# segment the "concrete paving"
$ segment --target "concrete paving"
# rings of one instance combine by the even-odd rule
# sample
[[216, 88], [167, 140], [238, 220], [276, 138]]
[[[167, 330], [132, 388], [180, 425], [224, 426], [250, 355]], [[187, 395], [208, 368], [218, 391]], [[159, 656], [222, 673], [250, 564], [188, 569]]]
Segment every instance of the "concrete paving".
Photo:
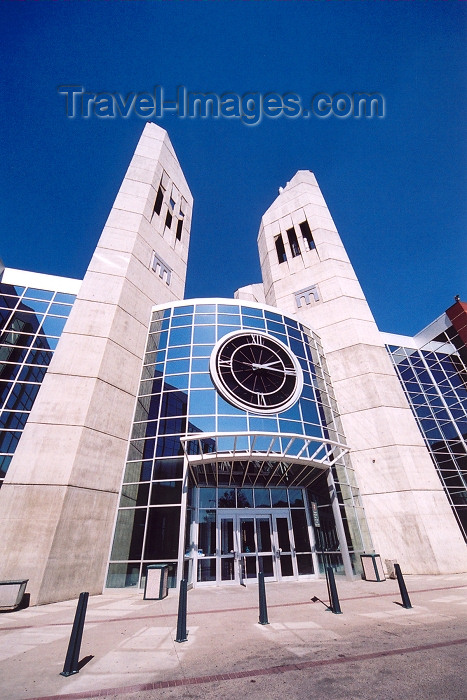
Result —
[[77, 601], [69, 601], [0, 614], [0, 699], [9, 700], [96, 698], [126, 700], [219, 698], [265, 700], [324, 698], [406, 700], [467, 700], [467, 574], [447, 576], [405, 576], [413, 608], [403, 609], [397, 582], [337, 581], [342, 614], [335, 615], [319, 602], [310, 602], [313, 595], [327, 602], [326, 582], [322, 580], [266, 584], [269, 625], [258, 625], [258, 586], [192, 589], [188, 594], [188, 642], [175, 643], [178, 599], [174, 590], [162, 601], [145, 601], [140, 590], [115, 590], [89, 599], [80, 656], [80, 673], [66, 678], [61, 676]]

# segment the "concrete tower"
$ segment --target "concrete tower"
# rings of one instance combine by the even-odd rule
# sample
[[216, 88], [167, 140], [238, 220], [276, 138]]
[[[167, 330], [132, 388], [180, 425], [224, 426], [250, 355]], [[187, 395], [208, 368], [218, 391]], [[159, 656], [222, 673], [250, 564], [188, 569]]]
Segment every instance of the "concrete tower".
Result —
[[[467, 552], [459, 530], [402, 389], [393, 369], [379, 331], [316, 180], [310, 171], [299, 171], [282, 191], [263, 217], [258, 238], [265, 301], [302, 321], [316, 331], [321, 337], [351, 454], [370, 529], [376, 549], [383, 558], [397, 559], [406, 573], [443, 573], [466, 570]], [[261, 293], [249, 287], [245, 292], [257, 296]]]
[[146, 124], [103, 231], [0, 493], [0, 578], [7, 579], [29, 577], [28, 589], [33, 605], [75, 597], [83, 589], [95, 594], [102, 591], [122, 472], [152, 305], [183, 299], [191, 221], [192, 197], [166, 131], [153, 124]]

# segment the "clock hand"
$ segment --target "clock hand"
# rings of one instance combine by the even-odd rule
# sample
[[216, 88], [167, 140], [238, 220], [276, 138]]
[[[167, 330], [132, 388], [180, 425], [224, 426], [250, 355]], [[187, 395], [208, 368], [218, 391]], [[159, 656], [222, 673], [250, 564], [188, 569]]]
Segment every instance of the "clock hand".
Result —
[[260, 364], [259, 366], [262, 368], [270, 368], [274, 366], [275, 365], [282, 365], [282, 363], [280, 360], [272, 362]]
[[296, 375], [296, 371], [294, 369], [280, 368], [273, 367], [269, 365], [255, 365], [254, 364], [253, 369], [261, 369], [265, 368], [269, 371], [283, 374], [287, 375], [294, 376]]
[[259, 363], [252, 363], [252, 367], [255, 369], [271, 369], [274, 371], [281, 371], [283, 370], [279, 368], [275, 368], [273, 365], [279, 364], [283, 364], [279, 361], [276, 362], [263, 364]]

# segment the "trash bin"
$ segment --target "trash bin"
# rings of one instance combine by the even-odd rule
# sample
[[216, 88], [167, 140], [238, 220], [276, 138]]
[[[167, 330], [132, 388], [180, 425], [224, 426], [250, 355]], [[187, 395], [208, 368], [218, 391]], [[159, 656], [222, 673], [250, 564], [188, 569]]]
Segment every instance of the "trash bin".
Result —
[[21, 604], [29, 578], [19, 580], [10, 580], [0, 581], [0, 611], [7, 610], [12, 610], [16, 608]]
[[165, 598], [168, 594], [168, 564], [154, 564], [147, 566], [147, 572], [143, 600], [159, 600]]
[[365, 580], [370, 581], [381, 582], [386, 580], [380, 556], [379, 554], [365, 554], [360, 556]]

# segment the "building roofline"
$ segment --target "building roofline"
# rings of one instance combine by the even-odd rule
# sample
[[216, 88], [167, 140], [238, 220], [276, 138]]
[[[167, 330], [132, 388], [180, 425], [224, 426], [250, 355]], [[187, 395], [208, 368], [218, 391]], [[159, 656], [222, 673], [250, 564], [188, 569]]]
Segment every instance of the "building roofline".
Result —
[[52, 291], [58, 291], [73, 294], [78, 294], [82, 280], [71, 278], [10, 268], [5, 268], [1, 277], [1, 282], [6, 284], [37, 288]]

